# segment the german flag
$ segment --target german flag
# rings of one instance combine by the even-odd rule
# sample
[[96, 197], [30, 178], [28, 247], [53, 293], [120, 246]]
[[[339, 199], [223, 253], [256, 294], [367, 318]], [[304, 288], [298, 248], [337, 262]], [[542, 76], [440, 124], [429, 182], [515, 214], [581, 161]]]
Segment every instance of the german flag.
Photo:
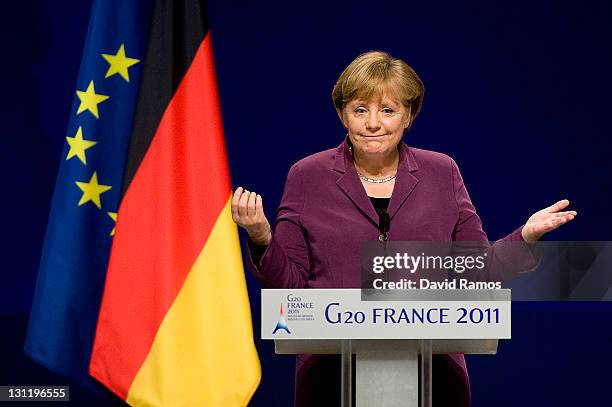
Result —
[[90, 364], [90, 374], [131, 405], [172, 406], [246, 406], [260, 381], [260, 367], [253, 341], [252, 325], [237, 230], [230, 213], [231, 189], [211, 43], [206, 17], [206, 4], [196, 0], [157, 0], [154, 9], [126, 166], [120, 203]]

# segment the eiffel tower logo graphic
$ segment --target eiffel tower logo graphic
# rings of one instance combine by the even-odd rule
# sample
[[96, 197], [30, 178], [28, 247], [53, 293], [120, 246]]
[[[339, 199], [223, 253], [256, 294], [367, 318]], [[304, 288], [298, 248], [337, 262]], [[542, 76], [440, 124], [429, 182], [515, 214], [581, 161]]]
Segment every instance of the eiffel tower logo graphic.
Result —
[[284, 316], [284, 312], [283, 307], [281, 302], [280, 307], [280, 316], [275, 328], [273, 332], [271, 333], [275, 334], [279, 329], [285, 330], [289, 335], [291, 333], [288, 328]]

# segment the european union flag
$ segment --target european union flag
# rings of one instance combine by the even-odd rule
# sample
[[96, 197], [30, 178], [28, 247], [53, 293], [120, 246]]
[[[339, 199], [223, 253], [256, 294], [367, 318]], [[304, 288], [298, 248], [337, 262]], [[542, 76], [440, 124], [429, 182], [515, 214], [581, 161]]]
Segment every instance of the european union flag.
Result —
[[89, 363], [114, 230], [114, 224], [121, 193], [123, 176], [140, 82], [140, 69], [147, 43], [153, 2], [142, 0], [96, 0], [93, 6], [71, 114], [54, 194], [25, 345], [25, 352], [33, 359], [53, 371], [83, 383], [94, 384], [88, 373]]

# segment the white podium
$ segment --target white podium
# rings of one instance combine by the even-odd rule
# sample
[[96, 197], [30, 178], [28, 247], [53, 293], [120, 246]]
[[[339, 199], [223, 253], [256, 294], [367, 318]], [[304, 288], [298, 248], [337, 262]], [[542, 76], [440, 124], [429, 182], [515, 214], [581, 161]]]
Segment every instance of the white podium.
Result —
[[[356, 407], [419, 407], [419, 392], [421, 406], [431, 406], [432, 353], [496, 354], [498, 339], [509, 339], [511, 331], [510, 290], [413, 290], [364, 292], [358, 289], [283, 289], [279, 290], [262, 290], [262, 339], [275, 339], [276, 354], [342, 354], [342, 407], [351, 406], [352, 355], [356, 354]], [[419, 371], [418, 358], [421, 354], [421, 388], [418, 388]]]

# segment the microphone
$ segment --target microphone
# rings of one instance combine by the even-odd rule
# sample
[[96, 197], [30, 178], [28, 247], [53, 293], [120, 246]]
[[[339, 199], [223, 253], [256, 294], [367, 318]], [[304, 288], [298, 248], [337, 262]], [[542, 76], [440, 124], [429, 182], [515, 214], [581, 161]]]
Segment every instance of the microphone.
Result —
[[388, 240], [388, 236], [387, 234], [390, 228], [390, 218], [389, 214], [385, 211], [383, 211], [379, 216], [379, 230], [381, 231], [381, 235], [379, 237], [379, 241], [386, 241]]
[[[384, 255], [386, 258], [387, 254], [387, 246], [388, 236], [387, 234], [390, 228], [390, 217], [386, 210], [383, 210], [379, 215], [379, 229], [381, 233], [378, 238], [379, 242], [381, 242], [383, 247]], [[384, 274], [384, 281], [388, 282], [389, 280], [388, 270], [385, 267]]]

